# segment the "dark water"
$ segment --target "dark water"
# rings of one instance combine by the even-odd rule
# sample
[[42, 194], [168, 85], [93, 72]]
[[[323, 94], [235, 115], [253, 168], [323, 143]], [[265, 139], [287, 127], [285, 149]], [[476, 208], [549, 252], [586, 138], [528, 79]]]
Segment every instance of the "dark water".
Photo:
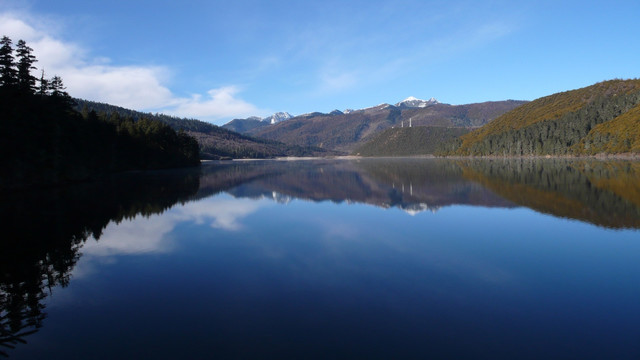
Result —
[[555, 160], [438, 160], [398, 159], [349, 161], [269, 161], [211, 164], [198, 169], [123, 175], [104, 182], [37, 192], [3, 194], [0, 216], [5, 234], [0, 244], [0, 354], [15, 359], [214, 358], [486, 358], [640, 359], [640, 163]]

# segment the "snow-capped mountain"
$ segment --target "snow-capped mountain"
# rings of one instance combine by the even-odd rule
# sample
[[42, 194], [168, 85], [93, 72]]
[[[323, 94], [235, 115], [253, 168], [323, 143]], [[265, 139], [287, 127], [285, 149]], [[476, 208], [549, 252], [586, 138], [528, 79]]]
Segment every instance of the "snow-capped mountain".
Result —
[[440, 103], [434, 98], [432, 98], [428, 100], [424, 100], [416, 98], [412, 96], [411, 96], [396, 104], [394, 105], [398, 107], [415, 108], [422, 108], [433, 105]]
[[270, 124], [274, 124], [292, 118], [293, 116], [287, 112], [278, 112], [268, 117], [263, 118], [261, 121], [266, 122]]
[[233, 131], [241, 133], [247, 133], [251, 131], [268, 126], [286, 120], [293, 118], [293, 116], [287, 112], [278, 112], [270, 116], [264, 118], [256, 116], [252, 116], [248, 118], [244, 119], [234, 119], [227, 123], [222, 126], [224, 128]]

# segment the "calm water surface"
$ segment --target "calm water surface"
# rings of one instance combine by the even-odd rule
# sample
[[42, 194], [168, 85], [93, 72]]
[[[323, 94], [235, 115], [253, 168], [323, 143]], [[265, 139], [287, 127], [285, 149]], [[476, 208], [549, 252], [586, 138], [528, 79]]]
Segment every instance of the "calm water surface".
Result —
[[484, 358], [639, 359], [640, 355], [640, 163], [622, 161], [367, 159], [363, 160], [264, 161], [213, 163], [199, 169], [122, 175], [105, 182], [31, 193], [5, 194], [0, 213], [6, 235], [0, 243], [0, 355], [15, 359], [211, 358]]

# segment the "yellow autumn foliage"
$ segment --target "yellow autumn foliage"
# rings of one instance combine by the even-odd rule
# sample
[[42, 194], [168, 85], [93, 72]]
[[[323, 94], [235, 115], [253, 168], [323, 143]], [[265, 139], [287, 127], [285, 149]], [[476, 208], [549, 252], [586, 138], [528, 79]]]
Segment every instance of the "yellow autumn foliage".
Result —
[[611, 80], [598, 83], [584, 88], [558, 93], [540, 98], [510, 111], [484, 126], [472, 132], [461, 137], [462, 143], [457, 152], [459, 154], [468, 154], [471, 147], [488, 136], [514, 130], [518, 130], [536, 123], [549, 120], [555, 120], [568, 113], [575, 112], [599, 97], [612, 97], [617, 95], [628, 94], [640, 90], [640, 79], [631, 80]]

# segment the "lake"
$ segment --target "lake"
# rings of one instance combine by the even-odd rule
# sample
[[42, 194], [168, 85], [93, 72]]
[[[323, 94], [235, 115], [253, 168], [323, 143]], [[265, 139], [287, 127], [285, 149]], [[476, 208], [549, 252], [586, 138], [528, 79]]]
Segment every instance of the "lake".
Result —
[[197, 169], [122, 174], [103, 181], [39, 191], [4, 193], [0, 213], [5, 233], [0, 248], [0, 355], [15, 359], [216, 358], [513, 358], [640, 359], [640, 163], [630, 161], [498, 159], [361, 159], [357, 160], [245, 161], [207, 163]]

